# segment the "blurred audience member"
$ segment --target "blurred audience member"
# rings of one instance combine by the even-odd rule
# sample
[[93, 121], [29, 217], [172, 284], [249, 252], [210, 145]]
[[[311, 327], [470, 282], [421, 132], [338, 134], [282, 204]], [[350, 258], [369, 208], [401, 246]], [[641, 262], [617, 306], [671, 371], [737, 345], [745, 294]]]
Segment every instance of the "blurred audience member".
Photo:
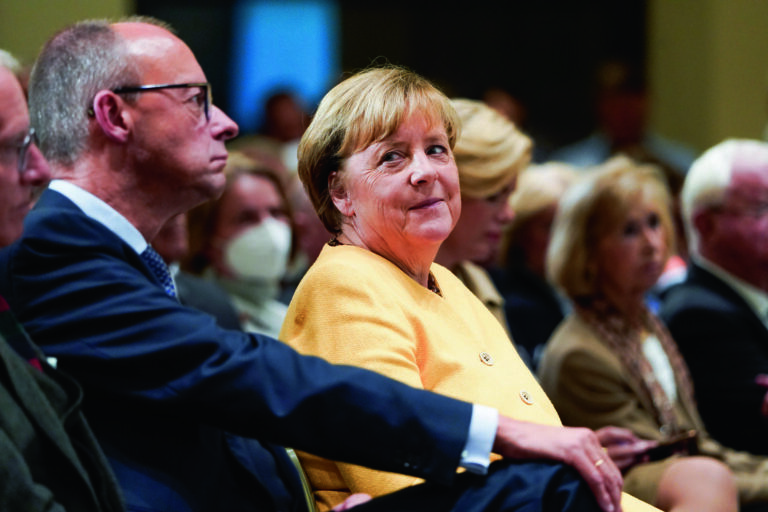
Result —
[[569, 309], [568, 303], [547, 280], [545, 263], [551, 227], [559, 199], [576, 179], [577, 173], [567, 164], [550, 163], [529, 167], [519, 176], [516, 189], [510, 198], [510, 205], [514, 213], [514, 218], [505, 233], [499, 260], [500, 266], [492, 270], [491, 274], [504, 299], [506, 316], [512, 336], [518, 346], [524, 348], [531, 357], [532, 369], [536, 368], [544, 345]]
[[482, 101], [491, 108], [512, 122], [518, 127], [522, 127], [525, 122], [527, 114], [527, 110], [523, 102], [505, 89], [501, 87], [492, 86], [485, 90], [483, 94]]
[[281, 284], [295, 250], [293, 216], [285, 191], [284, 178], [278, 171], [240, 153], [232, 152], [225, 168], [226, 186], [221, 196], [196, 208], [190, 213], [191, 239], [190, 268], [206, 277], [228, 292], [237, 311], [243, 330], [277, 337], [288, 306], [278, 300]]
[[309, 121], [309, 116], [304, 109], [296, 95], [292, 91], [280, 89], [269, 95], [263, 104], [264, 119], [262, 125], [256, 134], [241, 136], [229, 143], [230, 148], [236, 150], [258, 150], [262, 155], [267, 154], [278, 159], [285, 168], [291, 172], [296, 172], [297, 166], [297, 160], [296, 153], [299, 141]]
[[180, 265], [189, 254], [188, 213], [182, 213], [171, 218], [160, 230], [152, 241], [152, 245], [168, 266], [176, 287], [177, 297], [182, 304], [204, 311], [212, 315], [222, 327], [230, 329], [241, 329], [240, 320], [228, 293], [211, 280], [204, 279], [180, 269]]
[[551, 160], [567, 162], [579, 167], [587, 167], [601, 164], [611, 156], [622, 153], [627, 155], [636, 161], [655, 164], [662, 169], [672, 190], [677, 190], [695, 155], [694, 151], [678, 143], [659, 136], [648, 129], [651, 99], [648, 93], [644, 72], [639, 64], [620, 60], [607, 60], [598, 66], [595, 79], [595, 109], [597, 129], [591, 136], [553, 152]]
[[461, 134], [453, 151], [458, 170], [461, 195], [461, 212], [455, 227], [442, 244], [434, 261], [450, 269], [489, 309], [504, 328], [508, 330], [503, 300], [483, 266], [495, 260], [503, 230], [512, 219], [513, 213], [507, 200], [515, 187], [518, 174], [530, 161], [532, 144], [530, 139], [516, 128], [514, 124], [480, 101], [456, 99], [451, 102], [461, 121]]
[[661, 313], [690, 368], [702, 417], [712, 435], [721, 442], [738, 449], [768, 455], [768, 307], [768, 143], [751, 140], [727, 140], [706, 151], [693, 165], [686, 179], [681, 198], [691, 257], [688, 275], [682, 284], [672, 288], [665, 298]]
[[654, 446], [669, 443], [681, 436], [682, 442], [654, 450], [652, 444], [629, 460], [625, 470], [625, 490], [665, 510], [738, 511], [734, 482], [742, 504], [768, 504], [768, 460], [723, 447], [709, 436], [699, 416], [687, 368], [667, 330], [645, 303], [645, 295], [660, 276], [674, 243], [669, 194], [661, 172], [651, 165], [639, 165], [624, 157], [616, 157], [571, 187], [561, 200], [554, 224], [547, 259], [549, 277], [570, 297], [574, 309], [548, 342], [539, 369], [540, 381], [566, 424], [596, 429], [611, 425], [631, 430], [638, 438], [654, 441]]
[[[17, 322], [4, 298], [0, 297], [0, 451], [0, 510], [37, 512], [70, 510], [100, 512], [119, 512], [124, 510], [121, 494], [109, 465], [81, 412], [82, 390], [74, 380], [55, 370]], [[51, 179], [48, 165], [37, 146], [35, 132], [31, 129], [22, 87], [14, 74], [18, 69], [18, 63], [10, 54], [0, 49], [0, 247], [6, 247], [22, 234], [24, 219], [40, 189]]]
[[329, 242], [331, 237], [313, 207], [306, 190], [297, 175], [292, 175], [289, 179], [287, 187], [288, 198], [292, 208], [295, 230], [296, 251], [295, 255], [283, 281], [280, 296], [281, 301], [288, 305], [298, 284], [308, 269], [317, 258], [325, 244]]

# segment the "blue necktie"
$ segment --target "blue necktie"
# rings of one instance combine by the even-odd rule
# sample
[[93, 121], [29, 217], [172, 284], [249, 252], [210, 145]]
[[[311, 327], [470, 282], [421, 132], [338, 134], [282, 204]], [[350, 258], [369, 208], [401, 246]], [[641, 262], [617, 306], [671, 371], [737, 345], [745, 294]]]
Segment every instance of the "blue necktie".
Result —
[[167, 266], [162, 258], [149, 244], [146, 249], [141, 253], [141, 257], [160, 281], [166, 293], [170, 296], [176, 298], [176, 291], [175, 286]]

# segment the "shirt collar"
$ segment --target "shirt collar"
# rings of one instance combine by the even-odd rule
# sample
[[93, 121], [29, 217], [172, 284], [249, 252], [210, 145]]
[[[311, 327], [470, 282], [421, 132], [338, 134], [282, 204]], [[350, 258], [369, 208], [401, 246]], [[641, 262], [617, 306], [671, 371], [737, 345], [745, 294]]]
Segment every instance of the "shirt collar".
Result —
[[47, 188], [62, 194], [75, 204], [89, 217], [105, 226], [133, 249], [137, 254], [141, 254], [146, 248], [148, 244], [141, 234], [126, 218], [105, 202], [96, 196], [78, 186], [63, 180], [52, 180]]
[[721, 267], [699, 255], [694, 255], [693, 258], [698, 265], [714, 275], [733, 289], [738, 295], [742, 297], [755, 312], [762, 321], [768, 326], [768, 294], [733, 275]]

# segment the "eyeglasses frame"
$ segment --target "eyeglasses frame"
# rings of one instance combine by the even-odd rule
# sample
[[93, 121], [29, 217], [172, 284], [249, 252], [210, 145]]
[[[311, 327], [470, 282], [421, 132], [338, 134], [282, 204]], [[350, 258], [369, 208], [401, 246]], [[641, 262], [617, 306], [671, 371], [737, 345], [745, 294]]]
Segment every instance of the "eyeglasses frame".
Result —
[[4, 143], [0, 144], [0, 147], [15, 149], [17, 153], [17, 169], [20, 174], [24, 174], [27, 165], [29, 149], [32, 144], [38, 145], [38, 138], [34, 127], [30, 126], [27, 130], [22, 141], [19, 143]]
[[158, 90], [169, 89], [176, 89], [198, 87], [206, 88], [206, 92], [204, 106], [204, 112], [207, 123], [210, 121], [210, 112], [212, 104], [212, 92], [210, 82], [198, 82], [196, 83], [164, 84], [158, 84], [135, 86], [131, 86], [119, 87], [111, 90], [114, 94], [135, 93], [139, 93]]

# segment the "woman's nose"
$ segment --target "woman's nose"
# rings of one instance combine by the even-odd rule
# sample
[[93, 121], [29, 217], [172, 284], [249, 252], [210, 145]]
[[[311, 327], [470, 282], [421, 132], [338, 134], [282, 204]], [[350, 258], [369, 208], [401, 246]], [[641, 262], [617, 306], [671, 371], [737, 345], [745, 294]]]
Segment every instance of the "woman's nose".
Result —
[[411, 168], [410, 180], [412, 185], [419, 185], [428, 184], [436, 180], [437, 171], [426, 155], [418, 154], [414, 156]]

